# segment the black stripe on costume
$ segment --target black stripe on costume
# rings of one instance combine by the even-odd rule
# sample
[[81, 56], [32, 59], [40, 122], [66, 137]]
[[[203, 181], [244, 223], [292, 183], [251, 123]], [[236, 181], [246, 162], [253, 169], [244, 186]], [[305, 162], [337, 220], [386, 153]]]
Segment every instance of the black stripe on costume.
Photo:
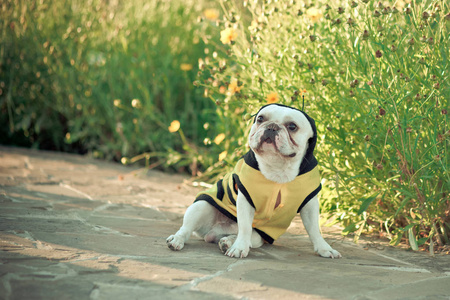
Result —
[[223, 187], [223, 179], [220, 179], [217, 183], [217, 198], [221, 201], [222, 201], [225, 193], [225, 191]]
[[237, 174], [233, 174], [233, 181], [237, 184], [238, 188], [238, 189], [245, 197], [249, 203], [254, 209], [255, 207], [255, 206], [251, 197], [245, 187], [241, 182], [238, 175]]
[[322, 187], [322, 186], [320, 183], [319, 186], [312, 192], [308, 195], [302, 203], [297, 211], [298, 214], [306, 204], [319, 193]]
[[236, 222], [237, 222], [237, 218], [229, 212], [217, 204], [212, 197], [206, 194], [201, 194], [195, 199], [194, 203], [198, 201], [205, 201], [207, 202], [217, 209], [217, 210], [230, 219]]
[[236, 202], [234, 198], [231, 190], [229, 184], [227, 187], [227, 191], [230, 202], [231, 201], [234, 206], [236, 206]]
[[264, 232], [256, 228], [254, 228], [257, 233], [267, 242], [271, 244], [273, 244], [274, 240], [273, 238], [268, 235]]

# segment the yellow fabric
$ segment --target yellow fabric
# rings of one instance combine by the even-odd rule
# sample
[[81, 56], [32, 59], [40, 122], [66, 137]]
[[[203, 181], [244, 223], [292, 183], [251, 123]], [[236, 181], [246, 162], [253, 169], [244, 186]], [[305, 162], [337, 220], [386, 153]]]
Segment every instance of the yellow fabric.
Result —
[[[245, 196], [247, 193], [251, 199], [247, 199], [255, 209], [255, 214], [253, 223], [253, 227], [261, 231], [271, 237], [274, 241], [286, 231], [305, 199], [309, 199], [319, 191], [321, 186], [320, 181], [320, 174], [317, 166], [309, 172], [297, 176], [293, 181], [284, 184], [280, 184], [267, 180], [260, 171], [248, 165], [243, 158], [237, 163], [233, 172], [225, 175], [222, 181], [209, 190], [200, 193], [196, 198], [200, 200], [206, 200], [223, 212], [224, 210], [236, 218], [237, 214], [235, 202], [237, 198], [237, 186]], [[281, 202], [275, 207], [279, 193]], [[220, 200], [220, 193], [221, 187], [223, 190], [223, 198]], [[211, 203], [212, 199], [215, 203]]]

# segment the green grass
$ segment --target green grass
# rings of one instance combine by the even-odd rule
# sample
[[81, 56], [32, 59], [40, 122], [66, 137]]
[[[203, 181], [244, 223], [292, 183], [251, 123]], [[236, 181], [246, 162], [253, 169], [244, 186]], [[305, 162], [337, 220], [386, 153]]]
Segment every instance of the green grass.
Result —
[[[179, 120], [186, 135], [192, 143], [201, 143], [206, 136], [204, 122], [214, 123], [215, 105], [203, 97], [202, 92], [192, 85], [198, 70], [198, 58], [204, 55], [204, 42], [197, 33], [201, 26], [197, 21], [207, 6], [207, 2], [181, 1], [117, 1], [107, 2], [94, 0], [35, 2], [14, 0], [2, 5], [2, 22], [0, 52], [1, 65], [0, 80], [1, 137], [0, 142], [67, 151], [88, 152], [97, 157], [119, 160], [123, 157], [132, 157], [144, 152], [151, 153], [150, 163], [164, 164], [160, 157], [175, 149], [182, 151], [183, 144], [176, 135], [170, 134], [167, 128], [174, 119]], [[177, 168], [188, 164], [175, 157]]]

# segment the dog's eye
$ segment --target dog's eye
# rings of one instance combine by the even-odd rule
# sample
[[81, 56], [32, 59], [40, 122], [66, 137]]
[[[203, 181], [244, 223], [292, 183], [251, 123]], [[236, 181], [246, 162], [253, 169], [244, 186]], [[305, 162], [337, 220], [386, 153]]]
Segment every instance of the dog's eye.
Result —
[[263, 116], [259, 116], [258, 115], [257, 120], [258, 123], [262, 123], [264, 121], [264, 117]]
[[297, 130], [298, 128], [296, 124], [294, 123], [289, 123], [287, 126], [288, 130], [293, 131], [293, 132]]

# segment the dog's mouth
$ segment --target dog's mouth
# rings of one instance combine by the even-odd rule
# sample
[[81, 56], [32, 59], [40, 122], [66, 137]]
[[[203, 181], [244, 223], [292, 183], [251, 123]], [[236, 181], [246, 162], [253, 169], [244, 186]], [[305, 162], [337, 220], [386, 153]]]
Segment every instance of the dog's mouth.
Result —
[[260, 139], [260, 141], [258, 144], [256, 149], [254, 149], [255, 151], [260, 153], [264, 152], [262, 148], [264, 144], [273, 145], [273, 147], [277, 153], [281, 154], [282, 156], [292, 158], [296, 156], [295, 152], [287, 154], [282, 153], [279, 148], [275, 139], [275, 137], [279, 134], [267, 133], [265, 132]]

